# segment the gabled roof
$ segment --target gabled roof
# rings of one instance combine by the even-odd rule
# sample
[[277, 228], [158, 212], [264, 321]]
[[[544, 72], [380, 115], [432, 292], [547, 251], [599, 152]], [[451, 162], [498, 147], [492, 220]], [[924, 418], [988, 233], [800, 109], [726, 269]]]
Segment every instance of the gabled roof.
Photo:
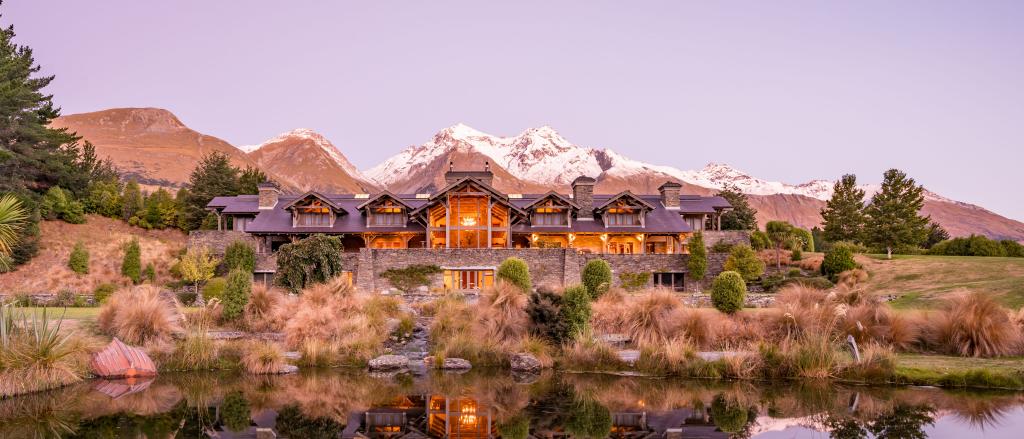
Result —
[[522, 215], [526, 215], [525, 211], [511, 202], [506, 195], [498, 191], [489, 185], [476, 178], [470, 177], [464, 177], [442, 188], [429, 198], [427, 202], [410, 212], [411, 217], [426, 209], [448, 193], [464, 184], [474, 184], [480, 187], [485, 191], [504, 203], [512, 210], [516, 211]]
[[536, 205], [550, 198], [555, 198], [567, 204], [575, 209], [579, 209], [579, 206], [572, 200], [554, 191], [549, 191], [549, 192], [538, 197], [532, 202], [522, 207], [524, 210], [528, 210], [532, 208]]
[[363, 210], [367, 207], [374, 203], [383, 198], [390, 198], [398, 203], [404, 207], [411, 210], [412, 208], [409, 204], [404, 201], [398, 196], [389, 191], [385, 190], [370, 198], [366, 201], [358, 205], [357, 208], [359, 210]]
[[281, 207], [283, 209], [288, 210], [301, 201], [305, 200], [311, 196], [317, 198], [336, 211], [345, 211], [339, 205], [333, 202], [326, 196], [319, 193], [315, 191], [309, 191], [297, 197], [297, 198]]
[[650, 210], [654, 210], [655, 206], [628, 190], [626, 190], [617, 194], [613, 196], [606, 202], [600, 205], [595, 207], [594, 211], [600, 211], [611, 205], [613, 203], [622, 198], [627, 197], [632, 199], [640, 203], [640, 205]]

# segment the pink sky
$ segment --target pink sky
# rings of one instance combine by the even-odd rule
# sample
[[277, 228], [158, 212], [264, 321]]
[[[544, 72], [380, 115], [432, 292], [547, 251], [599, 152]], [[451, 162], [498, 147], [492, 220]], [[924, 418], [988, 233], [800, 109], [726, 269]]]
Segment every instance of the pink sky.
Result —
[[899, 166], [930, 189], [952, 198], [972, 202], [1018, 219], [1024, 219], [1021, 177], [1024, 149], [1024, 2], [869, 1], [831, 2], [449, 2], [357, 2], [177, 1], [173, 2], [9, 0], [3, 4], [3, 25], [15, 24], [19, 43], [33, 47], [44, 72], [58, 77], [49, 90], [66, 114], [116, 107], [145, 106], [168, 108], [194, 129], [240, 145], [257, 143], [292, 128], [310, 127], [324, 134], [363, 170], [409, 145], [423, 142], [440, 129], [458, 122], [498, 135], [514, 135], [531, 126], [551, 125], [570, 141], [586, 146], [608, 147], [634, 159], [686, 169], [699, 168], [709, 161], [724, 162], [762, 178], [798, 183], [815, 178], [832, 179], [851, 171], [864, 182], [877, 182], [885, 169]]

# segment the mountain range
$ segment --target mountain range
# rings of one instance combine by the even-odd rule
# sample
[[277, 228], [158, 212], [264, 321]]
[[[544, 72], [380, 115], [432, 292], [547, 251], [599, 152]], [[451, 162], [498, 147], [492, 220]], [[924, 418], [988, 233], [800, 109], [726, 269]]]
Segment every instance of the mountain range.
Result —
[[[625, 190], [653, 194], [663, 182], [670, 180], [683, 184], [683, 193], [709, 195], [730, 184], [745, 192], [758, 214], [759, 224], [778, 219], [808, 228], [821, 224], [820, 210], [833, 191], [833, 181], [815, 180], [796, 185], [759, 179], [724, 164], [712, 163], [699, 170], [684, 170], [632, 160], [612, 150], [583, 147], [569, 142], [549, 126], [528, 129], [515, 136], [503, 137], [486, 134], [460, 123], [441, 130], [425, 143], [409, 146], [376, 166], [360, 172], [329, 139], [309, 129], [297, 129], [277, 136], [259, 145], [236, 147], [221, 139], [191, 130], [169, 111], [155, 108], [123, 108], [63, 116], [55, 120], [52, 125], [74, 131], [95, 145], [98, 155], [110, 158], [123, 174], [154, 186], [181, 187], [198, 159], [210, 151], [226, 153], [237, 166], [258, 166], [287, 189], [295, 191], [310, 190], [365, 193], [383, 189], [405, 193], [431, 192], [444, 185], [444, 175], [453, 161], [460, 170], [482, 169], [486, 161], [494, 172], [494, 187], [509, 193], [545, 192], [552, 189], [567, 191], [572, 179], [584, 174], [598, 180], [595, 190], [600, 193], [615, 193]], [[924, 211], [956, 237], [976, 233], [999, 239], [1024, 240], [1024, 223], [1006, 218], [975, 205], [949, 199], [927, 190]], [[869, 195], [878, 189], [876, 184], [862, 186]]]

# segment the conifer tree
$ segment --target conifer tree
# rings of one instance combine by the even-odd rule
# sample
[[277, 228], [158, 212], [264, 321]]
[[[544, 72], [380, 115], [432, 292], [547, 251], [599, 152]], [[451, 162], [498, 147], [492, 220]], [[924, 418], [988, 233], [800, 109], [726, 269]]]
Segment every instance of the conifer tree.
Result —
[[131, 180], [125, 185], [122, 197], [121, 198], [122, 211], [121, 216], [124, 221], [129, 221], [140, 213], [144, 207], [144, 197], [137, 182]]
[[925, 242], [928, 232], [927, 225], [931, 219], [918, 214], [924, 203], [923, 187], [917, 185], [914, 179], [907, 177], [906, 173], [897, 169], [891, 169], [885, 172], [881, 188], [866, 208], [867, 219], [865, 231], [865, 236], [868, 243], [886, 250], [887, 258], [891, 259], [892, 253], [895, 248], [908, 245], [919, 246]]
[[208, 213], [205, 209], [207, 204], [216, 196], [231, 196], [239, 194], [239, 169], [231, 165], [228, 155], [218, 152], [212, 152], [202, 158], [200, 162], [192, 172], [187, 186], [188, 190], [184, 205], [181, 206], [183, 218], [181, 222], [185, 230], [199, 229]]
[[741, 192], [736, 186], [727, 184], [717, 195], [726, 199], [732, 206], [732, 210], [722, 214], [721, 219], [721, 230], [757, 230], [757, 222], [756, 218], [757, 210], [750, 207], [746, 195]]
[[861, 242], [865, 222], [864, 205], [865, 191], [857, 187], [855, 174], [847, 174], [835, 183], [833, 196], [826, 202], [826, 206], [821, 211], [823, 222], [823, 234], [826, 241], [831, 242], [845, 241], [850, 242]]
[[690, 277], [699, 283], [705, 276], [707, 268], [707, 251], [703, 241], [702, 232], [696, 232], [690, 240], [688, 246], [690, 254], [689, 253], [688, 267]]
[[124, 246], [124, 254], [121, 269], [121, 274], [132, 280], [133, 284], [139, 284], [141, 281], [142, 270], [141, 261], [141, 251], [138, 239], [133, 239]]

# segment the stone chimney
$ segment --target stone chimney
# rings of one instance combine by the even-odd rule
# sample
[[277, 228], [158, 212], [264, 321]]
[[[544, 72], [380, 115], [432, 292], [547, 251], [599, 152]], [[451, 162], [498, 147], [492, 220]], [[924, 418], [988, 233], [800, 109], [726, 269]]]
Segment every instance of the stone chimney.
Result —
[[660, 186], [658, 189], [661, 196], [661, 201], [664, 206], [669, 209], [680, 209], [680, 195], [681, 185], [675, 182], [669, 181]]
[[579, 207], [578, 220], [593, 220], [593, 193], [596, 180], [590, 177], [585, 176], [581, 176], [572, 181], [573, 200]]
[[491, 172], [489, 162], [485, 162], [485, 167], [483, 171], [454, 171], [454, 162], [449, 162], [449, 171], [445, 173], [446, 186], [466, 177], [470, 177], [480, 181], [489, 186], [493, 185], [493, 172]]
[[258, 184], [258, 188], [259, 200], [258, 205], [259, 209], [271, 209], [275, 207], [279, 199], [280, 191], [276, 183], [270, 182], [269, 181]]

